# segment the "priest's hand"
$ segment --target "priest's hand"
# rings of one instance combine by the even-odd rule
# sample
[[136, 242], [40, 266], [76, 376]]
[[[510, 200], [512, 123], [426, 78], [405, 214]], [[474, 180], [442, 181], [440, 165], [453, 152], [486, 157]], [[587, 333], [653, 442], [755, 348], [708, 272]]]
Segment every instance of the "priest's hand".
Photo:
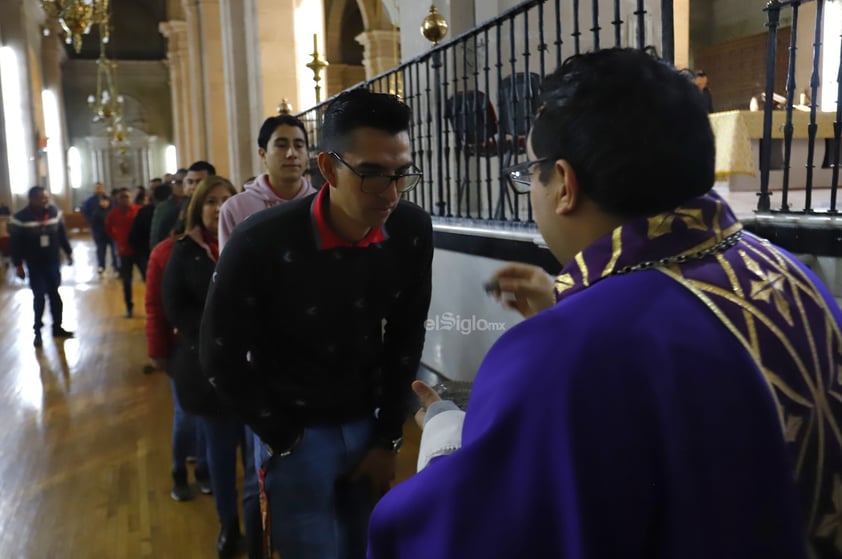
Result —
[[525, 319], [554, 305], [556, 301], [551, 277], [540, 267], [526, 264], [512, 263], [498, 270], [487, 286], [487, 290], [506, 307], [519, 312]]
[[380, 448], [373, 448], [368, 451], [350, 477], [350, 481], [356, 481], [363, 477], [367, 477], [371, 483], [372, 491], [378, 498], [386, 493], [395, 477], [396, 467], [396, 454], [392, 451]]
[[427, 410], [431, 404], [441, 399], [438, 393], [430, 386], [422, 381], [416, 380], [411, 385], [414, 392], [419, 398], [423, 406], [415, 413], [415, 420], [419, 427], [423, 431]]

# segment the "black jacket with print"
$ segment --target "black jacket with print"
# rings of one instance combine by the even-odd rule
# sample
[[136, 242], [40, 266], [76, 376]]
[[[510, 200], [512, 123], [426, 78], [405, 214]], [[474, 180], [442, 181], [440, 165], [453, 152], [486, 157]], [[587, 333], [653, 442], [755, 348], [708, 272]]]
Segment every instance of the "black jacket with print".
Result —
[[43, 213], [33, 211], [30, 205], [15, 213], [9, 223], [10, 245], [10, 252], [14, 266], [20, 266], [24, 261], [30, 267], [56, 266], [60, 264], [60, 250], [64, 250], [67, 255], [72, 254], [61, 211], [51, 204]]
[[220, 394], [270, 447], [279, 450], [288, 448], [307, 425], [336, 424], [372, 416], [378, 408], [375, 434], [378, 442], [400, 438], [412, 394], [410, 385], [417, 372], [425, 336], [425, 323], [431, 298], [432, 228], [430, 215], [412, 203], [401, 200], [383, 228], [387, 240], [364, 247], [339, 247], [322, 250], [312, 208], [316, 194], [256, 213], [238, 225], [221, 254], [206, 303], [200, 338], [201, 363]]

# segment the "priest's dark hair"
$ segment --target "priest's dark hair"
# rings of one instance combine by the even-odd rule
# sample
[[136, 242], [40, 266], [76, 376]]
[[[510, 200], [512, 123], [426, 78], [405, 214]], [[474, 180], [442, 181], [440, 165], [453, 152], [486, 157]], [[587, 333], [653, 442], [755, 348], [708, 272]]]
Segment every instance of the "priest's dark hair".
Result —
[[625, 218], [654, 214], [669, 210], [709, 191], [714, 182], [715, 144], [707, 110], [697, 87], [671, 65], [646, 52], [633, 49], [607, 49], [596, 52], [572, 56], [543, 82], [539, 108], [529, 139], [536, 158], [548, 158], [540, 166], [540, 181], [547, 182], [555, 161], [565, 159], [575, 172], [583, 193], [607, 213]]

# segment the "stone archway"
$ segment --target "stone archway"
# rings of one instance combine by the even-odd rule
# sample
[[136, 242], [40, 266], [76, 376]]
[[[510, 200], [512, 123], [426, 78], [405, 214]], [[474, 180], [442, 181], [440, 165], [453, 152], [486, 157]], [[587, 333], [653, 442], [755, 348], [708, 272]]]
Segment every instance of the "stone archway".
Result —
[[[392, 22], [390, 14], [382, 0], [325, 0], [326, 28], [326, 53], [329, 63], [327, 81], [328, 95], [333, 95], [359, 82], [373, 77], [400, 64], [400, 38], [398, 29]], [[362, 58], [353, 55], [359, 52], [354, 43], [362, 46]]]
[[400, 35], [399, 31], [390, 18], [390, 14], [382, 0], [357, 0], [363, 19], [365, 30], [356, 37], [356, 41], [363, 45], [365, 54], [363, 62], [365, 66], [367, 79], [373, 77], [397, 66], [400, 62]]
[[325, 0], [326, 28], [326, 56], [329, 63], [326, 81], [327, 95], [332, 96], [366, 79], [366, 70], [363, 64], [364, 50], [360, 44], [355, 41], [355, 37], [364, 30], [364, 20], [356, 0]]

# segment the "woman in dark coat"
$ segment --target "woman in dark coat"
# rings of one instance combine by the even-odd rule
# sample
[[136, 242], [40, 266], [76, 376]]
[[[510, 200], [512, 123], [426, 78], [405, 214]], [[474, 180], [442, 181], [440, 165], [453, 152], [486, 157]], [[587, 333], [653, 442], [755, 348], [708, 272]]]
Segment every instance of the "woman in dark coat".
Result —
[[[193, 194], [187, 211], [185, 234], [175, 242], [164, 273], [162, 291], [163, 306], [168, 320], [178, 333], [178, 338], [166, 371], [172, 376], [180, 404], [186, 412], [198, 416], [200, 429], [204, 429], [211, 482], [217, 511], [221, 527], [217, 545], [220, 558], [237, 556], [240, 536], [236, 480], [236, 450], [244, 435], [244, 425], [219, 400], [200, 367], [198, 353], [198, 338], [202, 314], [207, 293], [219, 254], [218, 233], [219, 207], [237, 191], [227, 179], [211, 176], [202, 181]], [[260, 514], [258, 502], [255, 513]], [[251, 513], [247, 505], [245, 515]]]

